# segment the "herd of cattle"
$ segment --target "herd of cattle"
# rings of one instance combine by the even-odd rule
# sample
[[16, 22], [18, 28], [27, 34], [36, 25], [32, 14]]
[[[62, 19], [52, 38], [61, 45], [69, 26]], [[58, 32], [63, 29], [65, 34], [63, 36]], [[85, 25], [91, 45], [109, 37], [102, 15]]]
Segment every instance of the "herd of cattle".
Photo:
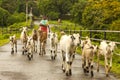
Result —
[[[58, 45], [59, 43], [60, 50], [62, 57], [62, 69], [64, 73], [68, 76], [72, 75], [72, 68], [71, 68], [74, 58], [75, 60], [75, 55], [77, 47], [79, 46], [81, 47], [82, 55], [82, 66], [84, 73], [88, 73], [90, 72], [92, 78], [94, 76], [93, 71], [93, 63], [94, 55], [97, 55], [97, 71], [99, 71], [99, 61], [100, 55], [104, 55], [105, 69], [106, 76], [108, 76], [108, 72], [109, 73], [112, 66], [112, 58], [113, 52], [115, 48], [115, 42], [109, 42], [109, 43], [105, 41], [106, 40], [101, 41], [99, 46], [97, 45], [93, 45], [89, 37], [85, 37], [87, 38], [85, 40], [81, 40], [79, 33], [75, 33], [68, 35], [63, 32], [61, 32], [61, 37], [59, 41], [58, 39], [58, 35], [56, 33], [50, 32], [48, 33], [40, 31], [42, 30], [37, 30], [33, 29], [32, 33], [33, 34], [28, 36], [27, 27], [23, 27], [22, 30], [20, 37], [20, 38], [22, 45], [22, 55], [27, 54], [27, 57], [30, 61], [33, 57], [34, 53], [39, 53], [39, 55], [43, 55], [42, 56], [46, 54], [46, 47], [47, 39], [50, 41], [48, 41], [50, 44], [50, 49], [51, 59], [54, 60], [55, 60], [57, 55]], [[11, 54], [17, 53], [17, 40], [15, 34], [14, 36], [10, 36], [11, 50]], [[111, 62], [108, 62], [109, 61]]]

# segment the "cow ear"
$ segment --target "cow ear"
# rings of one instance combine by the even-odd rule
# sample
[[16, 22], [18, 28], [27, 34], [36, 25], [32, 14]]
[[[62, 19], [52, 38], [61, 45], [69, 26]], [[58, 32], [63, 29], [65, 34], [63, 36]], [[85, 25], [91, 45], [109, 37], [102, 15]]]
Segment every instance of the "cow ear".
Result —
[[24, 28], [20, 28], [19, 31], [22, 31], [23, 29]]
[[55, 33], [53, 33], [53, 36], [56, 37]]
[[48, 38], [50, 38], [50, 33], [48, 33]]
[[75, 38], [72, 34], [71, 39], [74, 40], [75, 40]]

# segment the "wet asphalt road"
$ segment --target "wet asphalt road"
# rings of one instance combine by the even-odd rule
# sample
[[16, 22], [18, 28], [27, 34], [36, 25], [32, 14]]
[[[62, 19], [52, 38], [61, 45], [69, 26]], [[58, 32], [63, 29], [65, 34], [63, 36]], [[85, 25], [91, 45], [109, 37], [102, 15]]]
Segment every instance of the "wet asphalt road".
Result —
[[[0, 48], [0, 80], [120, 80], [116, 78], [111, 73], [109, 77], [106, 77], [105, 75], [104, 68], [100, 68], [100, 73], [96, 72], [95, 66], [94, 69], [94, 77], [92, 78], [91, 79], [90, 75], [85, 75], [83, 72], [81, 65], [81, 56], [78, 55], [77, 54], [73, 63], [72, 70], [72, 76], [67, 76], [62, 72], [61, 65], [61, 56], [59, 52], [58, 51], [58, 55], [55, 61], [52, 61], [50, 57], [50, 53], [48, 49], [49, 47], [49, 43], [47, 46], [47, 54], [44, 56], [40, 56], [36, 53], [35, 53], [32, 61], [28, 61], [27, 57], [24, 55], [22, 55], [21, 48], [22, 45], [21, 44], [19, 40], [18, 43], [18, 52], [16, 54], [12, 55], [10, 53], [10, 44], [7, 44], [1, 47]], [[95, 63], [94, 66], [96, 65]]]

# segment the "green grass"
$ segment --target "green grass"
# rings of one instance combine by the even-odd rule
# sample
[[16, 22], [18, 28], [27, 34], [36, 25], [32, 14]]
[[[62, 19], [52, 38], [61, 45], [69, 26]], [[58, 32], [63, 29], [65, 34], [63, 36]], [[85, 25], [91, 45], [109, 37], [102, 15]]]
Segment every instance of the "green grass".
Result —
[[2, 46], [8, 43], [9, 41], [9, 39], [2, 39], [4, 40], [0, 40], [0, 46]]

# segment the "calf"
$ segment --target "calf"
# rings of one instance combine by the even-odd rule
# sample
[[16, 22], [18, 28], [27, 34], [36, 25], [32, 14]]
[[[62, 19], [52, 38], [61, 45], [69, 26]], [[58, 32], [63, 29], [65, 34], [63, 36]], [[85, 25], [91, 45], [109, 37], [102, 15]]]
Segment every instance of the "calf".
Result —
[[[100, 43], [99, 50], [98, 50], [98, 54], [97, 54], [97, 71], [99, 71], [99, 58], [100, 58], [100, 55], [103, 55], [104, 56], [104, 60], [105, 60], [105, 72], [106, 72], [106, 76], [108, 76], [109, 71], [109, 73], [112, 66], [112, 56], [113, 56], [113, 51], [114, 51], [115, 46], [116, 45], [115, 42], [111, 42], [108, 45], [106, 41], [103, 41]], [[109, 60], [109, 63], [108, 63], [108, 60]], [[110, 64], [109, 64], [110, 63]]]
[[10, 36], [9, 40], [10, 38], [11, 50], [11, 54], [14, 54], [15, 51], [17, 54], [17, 42], [16, 35], [12, 35], [14, 36]]
[[35, 46], [33, 38], [30, 36], [28, 36], [27, 45], [26, 44], [27, 56], [30, 61], [33, 57], [34, 50], [34, 46]]
[[60, 49], [62, 56], [62, 62], [63, 60], [62, 67], [64, 73], [65, 71], [66, 75], [67, 76], [68, 76], [72, 74], [71, 67], [74, 57], [74, 52], [75, 54], [76, 45], [77, 47], [79, 43], [80, 45], [80, 40], [76, 40], [78, 39], [76, 38], [72, 35], [63, 35], [60, 40]]
[[56, 58], [57, 54], [57, 50], [58, 42], [58, 38], [56, 33], [51, 33], [53, 32], [49, 33], [50, 46], [51, 58], [53, 60]]
[[22, 30], [20, 37], [23, 47], [22, 45], [22, 55], [23, 53], [23, 56], [26, 51], [27, 38], [28, 34], [27, 36], [27, 27], [23, 27]]
[[84, 73], [88, 73], [90, 69], [91, 73], [91, 77], [93, 77], [94, 76], [93, 71], [93, 62], [94, 56], [97, 51], [97, 46], [92, 45], [90, 39], [87, 41], [86, 39], [87, 43], [86, 41], [82, 49], [82, 67], [84, 71]]

